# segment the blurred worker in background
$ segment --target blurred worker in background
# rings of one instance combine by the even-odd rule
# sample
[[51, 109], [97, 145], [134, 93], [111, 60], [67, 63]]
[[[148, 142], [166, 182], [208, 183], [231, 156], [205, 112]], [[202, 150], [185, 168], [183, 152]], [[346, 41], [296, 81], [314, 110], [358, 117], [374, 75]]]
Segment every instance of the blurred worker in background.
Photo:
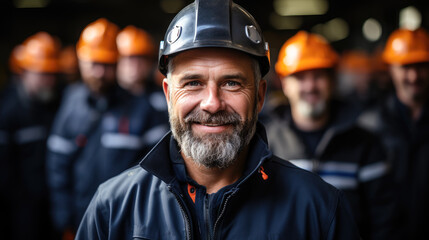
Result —
[[20, 79], [20, 75], [22, 72], [22, 64], [24, 52], [25, 47], [21, 44], [19, 44], [14, 47], [9, 57], [9, 74], [10, 72], [9, 82], [16, 81]]
[[160, 119], [152, 115], [152, 119], [160, 122], [163, 120], [166, 127], [168, 127], [168, 113], [166, 100], [160, 84], [156, 83], [155, 72], [160, 72], [155, 68], [156, 64], [156, 49], [152, 37], [144, 30], [131, 25], [124, 28], [117, 36], [117, 44], [119, 53], [119, 57], [117, 69], [117, 76], [119, 85], [141, 100], [142, 105], [148, 104], [155, 110], [154, 114], [158, 112]]
[[59, 84], [59, 63], [60, 41], [46, 32], [39, 32], [26, 39], [20, 48], [22, 58], [16, 66], [19, 71], [20, 78], [11, 82], [9, 87], [5, 89], [4, 95], [0, 109], [0, 130], [2, 134], [0, 142], [0, 157], [2, 165], [2, 181], [5, 177], [8, 189], [7, 196], [10, 205], [8, 210], [12, 212], [12, 217], [7, 219], [7, 223], [14, 239], [49, 239], [51, 231], [49, 221], [48, 200], [45, 172], [46, 142], [59, 102], [60, 95]]
[[390, 96], [394, 91], [393, 82], [389, 72], [388, 64], [383, 60], [382, 55], [384, 47], [380, 46], [375, 49], [372, 54], [371, 57], [372, 75], [376, 91], [377, 99], [377, 105], [380, 101], [384, 101], [386, 97]]
[[377, 98], [375, 84], [373, 77], [373, 69], [370, 55], [366, 52], [361, 50], [349, 50], [342, 53], [339, 60], [338, 69], [338, 73], [337, 94], [341, 97], [345, 98], [345, 100], [355, 102], [361, 111], [376, 104]]
[[73, 84], [79, 82], [80, 82], [80, 75], [77, 57], [75, 46], [71, 45], [68, 45], [61, 50], [60, 57], [60, 63], [61, 75], [63, 79], [65, 85]]
[[290, 104], [273, 115], [273, 121], [267, 124], [268, 139], [273, 153], [291, 162], [300, 167], [318, 174], [327, 182], [344, 191], [351, 205], [362, 239], [387, 239], [390, 233], [391, 221], [389, 217], [393, 210], [393, 201], [386, 185], [388, 178], [388, 170], [385, 153], [379, 140], [376, 136], [356, 126], [355, 121], [357, 114], [356, 108], [334, 99], [336, 76], [335, 68], [338, 63], [338, 55], [321, 36], [301, 31], [285, 42], [280, 51], [275, 68], [281, 80], [283, 91], [288, 99]]
[[118, 68], [117, 72], [118, 82], [120, 86], [129, 91], [135, 95], [138, 95], [148, 90], [147, 88], [153, 83], [152, 74], [155, 68], [156, 60], [156, 50], [151, 36], [144, 30], [131, 25], [124, 28], [118, 35], [116, 39], [119, 53]]
[[[398, 226], [404, 229], [403, 239], [416, 239], [429, 236], [429, 217], [429, 160], [429, 107], [428, 103], [429, 93], [429, 35], [424, 29], [411, 30], [403, 29], [396, 29], [389, 37], [383, 52], [383, 58], [389, 65], [389, 71], [392, 78], [395, 90], [378, 108], [363, 114], [362, 118], [368, 118], [372, 120], [372, 124], [365, 126], [379, 133], [392, 158], [392, 169], [396, 185], [396, 196], [399, 201], [399, 207], [396, 211], [402, 215]], [[369, 123], [367, 119], [363, 122]]]
[[76, 229], [87, 206], [100, 183], [111, 177], [136, 164], [144, 155], [159, 139], [148, 131], [153, 127], [153, 122], [157, 120], [147, 112], [147, 107], [137, 104], [134, 96], [118, 86], [116, 79], [116, 74], [118, 55], [116, 40], [119, 29], [116, 25], [101, 17], [87, 26], [82, 32], [76, 47], [82, 83], [72, 85], [65, 91], [63, 101], [55, 120], [52, 132], [48, 140], [48, 153], [47, 160], [49, 185], [51, 193], [52, 206], [51, 210], [56, 229], [65, 236], [73, 236]]

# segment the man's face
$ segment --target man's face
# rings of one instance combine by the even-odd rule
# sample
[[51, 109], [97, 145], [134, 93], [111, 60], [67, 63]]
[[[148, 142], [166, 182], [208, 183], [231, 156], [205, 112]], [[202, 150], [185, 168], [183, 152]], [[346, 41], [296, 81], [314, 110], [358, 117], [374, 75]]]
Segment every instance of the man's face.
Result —
[[22, 75], [22, 83], [26, 92], [34, 99], [40, 102], [47, 103], [56, 98], [57, 92], [58, 78], [58, 74], [50, 73], [44, 73], [29, 71], [24, 71]]
[[307, 118], [320, 118], [326, 111], [328, 102], [332, 94], [332, 79], [327, 69], [315, 69], [313, 70], [307, 70], [295, 73], [282, 79], [283, 92], [288, 98], [292, 108], [296, 108], [298, 113]]
[[144, 80], [148, 79], [153, 69], [154, 63], [150, 58], [143, 56], [129, 56], [125, 57], [121, 57], [118, 62], [117, 73], [118, 81], [127, 86], [133, 87], [131, 86], [138, 84], [143, 84]]
[[266, 82], [262, 79], [258, 84], [259, 88], [256, 86], [252, 61], [250, 57], [238, 51], [216, 48], [203, 48], [183, 52], [174, 57], [174, 67], [169, 80], [165, 79], [163, 85], [169, 107], [170, 122], [174, 137], [178, 142], [185, 157], [189, 157], [197, 163], [209, 168], [225, 168], [231, 165], [236, 159], [239, 153], [250, 141], [254, 133], [258, 114], [262, 108], [266, 89]]
[[99, 63], [87, 61], [79, 61], [80, 72], [84, 82], [94, 94], [105, 94], [114, 84], [116, 80], [116, 64], [109, 64]]
[[398, 65], [391, 65], [390, 70], [391, 76], [399, 99], [406, 105], [412, 105], [416, 103], [422, 103], [427, 98], [427, 94], [429, 90], [429, 63], [418, 63], [420, 64]]

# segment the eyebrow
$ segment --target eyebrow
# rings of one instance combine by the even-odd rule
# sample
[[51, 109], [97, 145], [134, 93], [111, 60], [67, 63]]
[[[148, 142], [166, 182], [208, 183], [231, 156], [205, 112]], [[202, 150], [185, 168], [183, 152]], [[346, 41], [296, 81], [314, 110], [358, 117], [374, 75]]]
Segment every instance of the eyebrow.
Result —
[[246, 77], [239, 73], [235, 74], [230, 74], [222, 76], [222, 79], [240, 79], [242, 81], [246, 81], [247, 79]]
[[[189, 73], [191, 74], [185, 74], [184, 76], [180, 77], [179, 82], [187, 81], [191, 80], [195, 80], [204, 78], [203, 75], [199, 74], [195, 74]], [[243, 74], [239, 73], [235, 74], [228, 74], [221, 76], [221, 79], [238, 79], [242, 81], [247, 81], [247, 79]]]
[[197, 74], [186, 74], [180, 78], [180, 81], [191, 80], [199, 79], [203, 78], [203, 75]]

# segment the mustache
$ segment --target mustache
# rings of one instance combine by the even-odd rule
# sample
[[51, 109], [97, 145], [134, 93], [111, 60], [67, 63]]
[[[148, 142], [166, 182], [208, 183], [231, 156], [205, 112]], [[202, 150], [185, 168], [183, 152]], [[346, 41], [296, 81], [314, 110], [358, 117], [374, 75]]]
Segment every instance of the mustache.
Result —
[[304, 91], [300, 92], [300, 97], [303, 97], [309, 95], [319, 95], [321, 94], [320, 91], [316, 90], [311, 90], [313, 91]]
[[225, 125], [229, 124], [236, 125], [240, 123], [241, 122], [241, 118], [239, 114], [234, 112], [232, 113], [225, 111], [220, 111], [213, 114], [206, 112], [201, 110], [195, 109], [187, 115], [184, 119], [186, 123], [192, 123], [192, 122], [208, 124], [214, 124]]
[[425, 80], [420, 78], [418, 79], [417, 79], [413, 82], [411, 82], [411, 81], [407, 79], [408, 80], [404, 81], [404, 85], [423, 85], [425, 81]]

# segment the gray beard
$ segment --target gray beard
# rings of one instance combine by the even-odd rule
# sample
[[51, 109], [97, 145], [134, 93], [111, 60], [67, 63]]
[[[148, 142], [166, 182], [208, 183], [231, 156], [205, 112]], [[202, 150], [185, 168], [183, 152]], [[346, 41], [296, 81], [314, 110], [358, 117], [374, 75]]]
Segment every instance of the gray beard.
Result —
[[[180, 147], [183, 154], [193, 160], [198, 165], [208, 168], [218, 168], [223, 169], [227, 168], [237, 161], [238, 155], [250, 142], [256, 130], [257, 114], [255, 109], [253, 118], [242, 123], [240, 116], [236, 113], [221, 112], [212, 114], [199, 110], [195, 110], [187, 115], [184, 120], [185, 123], [182, 125], [177, 117], [173, 116], [171, 107], [169, 107], [169, 117], [173, 135]], [[192, 130], [192, 122], [230, 123], [234, 126], [233, 133], [207, 134], [203, 136], [196, 136]]]
[[325, 112], [327, 108], [327, 105], [325, 101], [322, 101], [314, 105], [308, 103], [304, 101], [300, 100], [297, 105], [297, 109], [300, 113], [302, 115], [308, 118], [315, 119], [317, 119], [321, 117]]

